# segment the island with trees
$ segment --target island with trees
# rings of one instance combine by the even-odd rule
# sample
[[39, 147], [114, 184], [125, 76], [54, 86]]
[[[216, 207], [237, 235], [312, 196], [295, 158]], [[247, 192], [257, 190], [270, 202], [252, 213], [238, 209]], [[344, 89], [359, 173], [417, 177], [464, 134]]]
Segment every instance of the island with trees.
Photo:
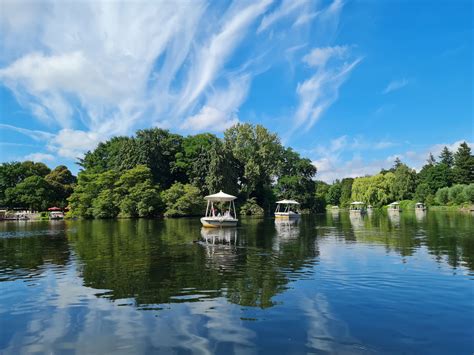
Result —
[[316, 180], [317, 169], [310, 160], [282, 144], [278, 136], [262, 126], [244, 123], [235, 125], [225, 131], [222, 138], [209, 133], [185, 136], [157, 128], [140, 130], [132, 137], [114, 137], [88, 152], [76, 162], [82, 167], [76, 179], [66, 166], [58, 166], [52, 170], [44, 164], [29, 161], [4, 163], [0, 165], [0, 206], [10, 209], [17, 208], [44, 211], [51, 205], [69, 209], [67, 217], [76, 218], [156, 217], [160, 216], [173, 217], [202, 215], [204, 206], [203, 196], [222, 190], [238, 196], [237, 205], [241, 214], [264, 215], [272, 212], [276, 200], [284, 198], [298, 200], [304, 212], [323, 212], [328, 205], [346, 207], [355, 199], [379, 208], [395, 201], [402, 201], [406, 207], [421, 201], [430, 206], [441, 205], [457, 208], [474, 203], [474, 157], [468, 144], [463, 142], [454, 153], [445, 147], [437, 159], [431, 155], [418, 173], [397, 158], [392, 168], [374, 175], [337, 180], [331, 184]]

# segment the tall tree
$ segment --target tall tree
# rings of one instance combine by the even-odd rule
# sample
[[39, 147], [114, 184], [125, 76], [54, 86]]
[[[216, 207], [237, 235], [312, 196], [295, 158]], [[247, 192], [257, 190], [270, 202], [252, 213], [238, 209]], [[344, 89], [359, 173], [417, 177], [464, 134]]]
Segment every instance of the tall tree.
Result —
[[444, 164], [450, 168], [452, 168], [454, 163], [454, 158], [453, 153], [449, 150], [447, 146], [445, 146], [442, 151], [439, 157], [440, 158], [440, 162]]
[[256, 197], [259, 205], [268, 205], [267, 197], [265, 192], [270, 191], [270, 187], [273, 179], [276, 175], [279, 167], [277, 163], [282, 155], [282, 147], [277, 135], [270, 132], [262, 126], [245, 123], [246, 124], [238, 124], [228, 129], [224, 133], [224, 148], [232, 154], [238, 164], [240, 186], [240, 190], [247, 200], [250, 197]]
[[453, 169], [454, 177], [454, 182], [460, 184], [469, 184], [474, 182], [474, 157], [471, 153], [471, 149], [467, 143], [463, 142], [455, 153], [454, 156], [454, 165]]
[[405, 164], [401, 164], [395, 169], [394, 176], [394, 180], [391, 186], [391, 191], [395, 199], [399, 200], [408, 199], [412, 198], [416, 188], [416, 172]]

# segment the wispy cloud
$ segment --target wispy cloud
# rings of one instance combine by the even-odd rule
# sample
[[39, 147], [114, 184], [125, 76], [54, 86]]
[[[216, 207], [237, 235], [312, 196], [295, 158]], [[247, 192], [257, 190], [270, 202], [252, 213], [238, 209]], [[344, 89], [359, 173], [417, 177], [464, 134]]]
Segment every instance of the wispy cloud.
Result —
[[387, 94], [391, 92], [399, 90], [403, 88], [409, 84], [409, 80], [404, 78], [402, 79], [396, 80], [392, 80], [386, 87], [383, 91], [383, 94]]
[[308, 79], [298, 84], [297, 89], [297, 93], [299, 100], [299, 104], [295, 114], [295, 125], [293, 131], [303, 126], [307, 130], [311, 128], [320, 118], [325, 111], [338, 99], [340, 86], [346, 81], [350, 73], [360, 62], [362, 58], [354, 58], [350, 51], [350, 47], [346, 46], [335, 46], [331, 47], [315, 48], [303, 58], [303, 62], [315, 70], [314, 74]]
[[[181, 129], [187, 131], [209, 130], [220, 131], [239, 121], [238, 112], [248, 95], [253, 78], [279, 60], [275, 53], [291, 53], [291, 62], [300, 62], [303, 51], [298, 51], [296, 46], [307, 47], [307, 36], [302, 36], [312, 22], [320, 22], [322, 28], [333, 29], [337, 24], [343, 1], [335, 0], [323, 9], [318, 9], [319, 2], [303, 0], [263, 0], [247, 2], [234, 1], [227, 5], [200, 0], [189, 2], [127, 2], [93, 1], [69, 2], [46, 0], [37, 6], [26, 0], [2, 3], [0, 39], [4, 52], [0, 53], [0, 83], [12, 91], [21, 106], [28, 109], [41, 124], [45, 131], [34, 131], [3, 124], [0, 129], [13, 129], [35, 140], [43, 142], [51, 154], [73, 159], [113, 135], [131, 134], [137, 128], [153, 126]], [[299, 111], [300, 121], [312, 125], [320, 115], [316, 111], [323, 110], [337, 97], [337, 89], [354, 63], [340, 63], [336, 67], [311, 65], [318, 72], [315, 76], [299, 84], [298, 89], [303, 107], [306, 102], [310, 106]], [[324, 93], [314, 96], [311, 86], [322, 86]], [[258, 40], [244, 41], [258, 29]], [[271, 41], [275, 33], [279, 33], [279, 41]], [[245, 43], [246, 52], [237, 50]]]
[[[307, 0], [283, 0], [280, 6], [274, 11], [264, 16], [257, 30], [258, 34], [259, 33], [267, 29], [276, 22], [292, 14], [298, 12], [302, 8], [311, 5]], [[306, 14], [303, 11], [300, 16]]]
[[[342, 136], [332, 140], [326, 145], [318, 145], [314, 150], [306, 153], [313, 156], [313, 164], [318, 168], [317, 179], [330, 183], [337, 179], [341, 179], [345, 177], [356, 177], [374, 174], [378, 173], [383, 168], [387, 169], [393, 166], [395, 158], [398, 157], [410, 167], [419, 171], [425, 163], [431, 152], [437, 158], [445, 145], [452, 151], [456, 151], [463, 140], [450, 143], [433, 145], [426, 147], [414, 147], [410, 149], [403, 150], [395, 149], [401, 145], [386, 139], [376, 141], [372, 141], [359, 137], [351, 138], [347, 136]], [[388, 152], [381, 157], [372, 159], [364, 158], [369, 150], [375, 151]], [[474, 149], [474, 142], [468, 142], [470, 147]], [[403, 145], [410, 147], [406, 144]]]

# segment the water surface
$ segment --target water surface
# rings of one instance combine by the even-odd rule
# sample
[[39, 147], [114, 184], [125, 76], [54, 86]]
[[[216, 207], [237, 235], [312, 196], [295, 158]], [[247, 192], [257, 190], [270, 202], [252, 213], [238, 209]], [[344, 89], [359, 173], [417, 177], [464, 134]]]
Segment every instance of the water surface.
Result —
[[0, 353], [146, 353], [158, 351], [180, 353], [381, 353], [415, 353], [472, 354], [474, 350], [474, 216], [465, 214], [432, 212], [421, 214], [402, 212], [399, 216], [378, 213], [360, 218], [345, 213], [305, 216], [297, 224], [277, 223], [272, 219], [243, 219], [237, 229], [217, 230], [202, 230], [198, 219], [28, 222], [1, 222], [0, 227]]

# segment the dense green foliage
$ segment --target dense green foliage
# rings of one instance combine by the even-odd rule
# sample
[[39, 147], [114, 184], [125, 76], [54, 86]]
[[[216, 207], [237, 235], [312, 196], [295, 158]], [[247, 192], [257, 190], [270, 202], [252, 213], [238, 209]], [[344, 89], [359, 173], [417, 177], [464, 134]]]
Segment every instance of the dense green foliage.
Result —
[[202, 215], [204, 212], [204, 204], [203, 206], [201, 191], [196, 187], [190, 184], [184, 184], [177, 182], [170, 187], [169, 189], [162, 192], [162, 198], [166, 206], [165, 216], [169, 217], [192, 216]]
[[456, 205], [472, 202], [472, 185], [474, 181], [474, 157], [467, 143], [462, 143], [454, 153], [444, 146], [438, 161], [430, 154], [426, 163], [418, 173], [396, 158], [394, 166], [375, 175], [337, 180], [332, 185], [314, 180], [317, 170], [310, 160], [302, 157], [292, 149], [284, 147], [276, 134], [259, 125], [237, 124], [224, 132], [223, 138], [207, 133], [184, 137], [159, 128], [140, 130], [133, 137], [115, 137], [98, 145], [96, 149], [88, 152], [78, 163], [82, 168], [77, 180], [65, 166], [59, 166], [51, 171], [46, 165], [29, 161], [0, 164], [0, 205], [43, 210], [50, 206], [71, 207], [70, 216], [85, 218], [140, 217], [199, 215], [205, 206], [203, 196], [223, 190], [238, 197], [237, 203], [243, 214], [258, 214], [271, 212], [277, 199], [295, 199], [299, 201], [303, 210], [316, 212], [324, 210], [326, 205], [348, 207], [351, 201], [359, 200], [379, 208], [393, 201], [416, 200], [429, 204]]
[[52, 171], [43, 163], [37, 163], [29, 161], [0, 164], [0, 205], [4, 206], [22, 208], [34, 210], [44, 210], [51, 206], [65, 207], [67, 204], [67, 198], [72, 192], [76, 179], [66, 167], [62, 165], [58, 166]]
[[255, 198], [252, 198], [248, 200], [241, 206], [240, 211], [242, 215], [262, 216], [264, 214], [264, 210], [257, 203]]
[[464, 142], [460, 145], [455, 153], [444, 147], [439, 157], [438, 163], [431, 153], [419, 173], [405, 165], [398, 157], [394, 162], [394, 166], [388, 170], [382, 170], [379, 174], [351, 179], [336, 180], [331, 186], [324, 186], [324, 191], [316, 193], [316, 199], [323, 200], [326, 204], [347, 207], [350, 200], [358, 200], [379, 207], [394, 201], [415, 200], [429, 204], [452, 205], [460, 205], [466, 203], [474, 203], [471, 197], [474, 180], [474, 157], [468, 144]]
[[71, 210], [70, 217], [95, 218], [113, 218], [118, 216], [125, 217], [152, 217], [160, 214], [162, 210], [162, 204], [160, 194], [156, 187], [152, 182], [152, 175], [151, 171], [147, 166], [139, 165], [134, 168], [124, 171], [121, 173], [111, 170], [99, 173], [80, 172], [77, 185], [69, 200]]
[[[77, 187], [70, 199], [73, 216], [106, 218], [117, 216], [149, 216], [160, 214], [167, 216], [200, 215], [205, 204], [202, 196], [222, 190], [238, 196], [240, 202], [253, 200], [252, 210], [259, 210], [271, 211], [276, 200], [280, 198], [297, 198], [302, 204], [302, 208], [315, 210], [315, 180], [316, 169], [309, 159], [301, 158], [298, 153], [282, 145], [277, 135], [258, 125], [238, 124], [225, 131], [222, 139], [208, 133], [183, 137], [158, 128], [141, 130], [133, 137], [117, 137], [100, 144], [95, 150], [88, 152], [80, 162], [83, 169], [80, 173]], [[119, 184], [128, 174], [137, 175], [137, 167], [148, 169], [148, 175], [130, 184]], [[160, 197], [148, 212], [142, 208], [149, 203], [154, 199], [146, 199], [146, 193], [137, 193], [144, 188], [152, 194], [160, 193]]]

